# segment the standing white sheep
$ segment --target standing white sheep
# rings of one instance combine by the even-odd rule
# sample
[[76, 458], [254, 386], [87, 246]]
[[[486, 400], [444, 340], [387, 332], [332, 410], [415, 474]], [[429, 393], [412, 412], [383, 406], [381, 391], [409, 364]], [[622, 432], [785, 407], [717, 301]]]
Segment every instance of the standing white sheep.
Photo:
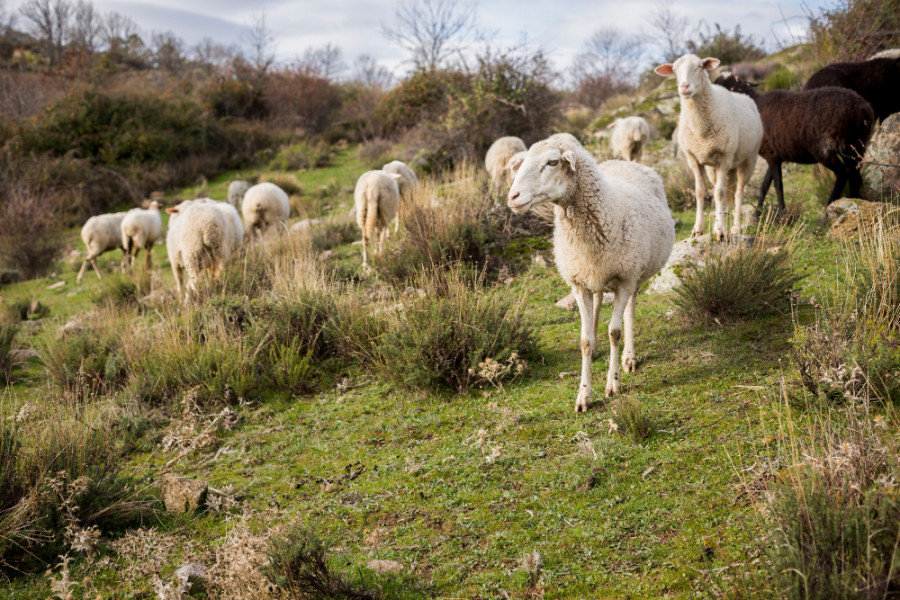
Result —
[[622, 369], [627, 372], [635, 371], [637, 363], [634, 347], [633, 324], [636, 295], [641, 285], [663, 267], [671, 252], [674, 241], [674, 223], [666, 201], [662, 180], [652, 169], [634, 162], [608, 161], [598, 166], [591, 155], [581, 146], [558, 140], [545, 140], [531, 146], [519, 169], [508, 195], [508, 206], [518, 214], [545, 203], [555, 203], [554, 252], [555, 262], [562, 277], [570, 286], [580, 309], [582, 365], [581, 380], [575, 407], [576, 412], [588, 410], [591, 396], [591, 365], [596, 346], [596, 334], [604, 291], [612, 291], [615, 296], [609, 329], [610, 352], [605, 394], [610, 397], [619, 392], [619, 374], [618, 353], [624, 325], [624, 351], [622, 357]]
[[145, 250], [146, 258], [146, 269], [152, 269], [152, 247], [162, 236], [162, 221], [160, 211], [160, 203], [154, 200], [147, 209], [138, 208], [128, 211], [122, 221], [121, 228], [122, 245], [124, 249], [127, 262], [132, 268], [141, 249]]
[[376, 238], [376, 254], [380, 254], [387, 234], [390, 221], [395, 218], [399, 208], [400, 198], [399, 185], [400, 175], [388, 173], [382, 170], [372, 170], [361, 175], [355, 187], [354, 196], [357, 223], [362, 231], [363, 253], [363, 267], [367, 267], [367, 246], [370, 239]]
[[216, 201], [210, 198], [205, 198], [194, 201], [196, 202], [207, 203], [217, 208], [222, 212], [226, 219], [228, 245], [230, 255], [238, 251], [243, 243], [245, 235], [244, 227], [237, 209], [229, 201]]
[[697, 211], [692, 236], [700, 236], [704, 229], [704, 201], [706, 193], [705, 165], [715, 170], [714, 188], [715, 216], [713, 236], [718, 239], [725, 239], [725, 203], [734, 182], [734, 217], [731, 232], [738, 235], [741, 231], [740, 221], [745, 185], [752, 175], [763, 136], [763, 125], [756, 105], [752, 99], [745, 95], [731, 92], [710, 82], [708, 72], [716, 68], [720, 61], [714, 58], [701, 58], [689, 53], [670, 64], [660, 65], [654, 69], [657, 74], [677, 77], [681, 108], [678, 125], [678, 148], [683, 153], [694, 176]]
[[[395, 174], [401, 176], [397, 181], [401, 198], [409, 202], [412, 198], [418, 186], [418, 180], [414, 171], [407, 165], [401, 161], [395, 160], [384, 165], [381, 170], [393, 175]], [[394, 220], [395, 226], [395, 233], [399, 227], [399, 208]]]
[[244, 221], [245, 233], [254, 240], [266, 233], [269, 228], [280, 225], [284, 227], [290, 214], [290, 204], [288, 195], [278, 186], [269, 182], [263, 182], [250, 187], [245, 193], [242, 204], [242, 213]]
[[167, 251], [175, 279], [178, 296], [187, 302], [198, 292], [198, 284], [203, 271], [211, 271], [214, 278], [218, 279], [229, 255], [228, 230], [225, 214], [211, 202], [197, 201], [187, 201], [166, 210], [171, 214], [166, 240]]
[[517, 153], [527, 150], [526, 146], [520, 138], [512, 136], [508, 136], [499, 138], [491, 145], [486, 154], [485, 161], [486, 170], [490, 176], [492, 184], [498, 186], [512, 181], [514, 174], [505, 169], [510, 159]]
[[617, 119], [607, 127], [612, 130], [610, 145], [614, 157], [628, 161], [640, 161], [644, 147], [650, 138], [650, 131], [649, 126], [643, 118], [636, 116]]
[[249, 182], [241, 180], [235, 180], [230, 182], [227, 192], [227, 202], [239, 210], [241, 208], [243, 199], [247, 191], [250, 189], [251, 185]]
[[92, 265], [98, 277], [103, 278], [97, 264], [96, 258], [108, 251], [118, 249], [123, 250], [123, 267], [127, 261], [122, 242], [121, 224], [127, 213], [121, 212], [94, 216], [87, 220], [81, 231], [81, 237], [87, 249], [87, 253], [77, 276], [77, 281], [81, 283], [88, 264]]

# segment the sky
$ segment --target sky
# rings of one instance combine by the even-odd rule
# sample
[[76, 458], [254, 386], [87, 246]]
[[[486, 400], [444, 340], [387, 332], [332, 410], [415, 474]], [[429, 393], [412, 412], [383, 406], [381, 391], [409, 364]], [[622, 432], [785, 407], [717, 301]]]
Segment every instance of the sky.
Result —
[[[192, 45], [207, 37], [220, 43], [240, 45], [246, 27], [264, 14], [274, 36], [278, 60], [287, 62], [301, 55], [306, 48], [332, 43], [341, 47], [347, 64], [360, 54], [368, 54], [400, 76], [408, 67], [405, 52], [387, 40], [382, 33], [382, 25], [392, 23], [398, 0], [117, 0], [93, 0], [100, 12], [115, 11], [131, 17], [145, 31], [171, 31]], [[564, 71], [587, 38], [600, 27], [615, 26], [628, 34], [649, 34], [647, 17], [660, 4], [658, 0], [481, 0], [477, 4], [479, 27], [493, 34], [498, 42], [511, 44], [519, 41], [524, 32], [532, 43], [546, 49], [557, 70]], [[672, 8], [690, 19], [692, 25], [703, 21], [710, 25], [717, 23], [730, 30], [739, 23], [743, 33], [753, 35], [769, 51], [801, 41], [806, 28], [805, 5], [815, 10], [827, 0], [742, 0], [673, 0]], [[14, 12], [25, 0], [7, 0], [7, 9]]]

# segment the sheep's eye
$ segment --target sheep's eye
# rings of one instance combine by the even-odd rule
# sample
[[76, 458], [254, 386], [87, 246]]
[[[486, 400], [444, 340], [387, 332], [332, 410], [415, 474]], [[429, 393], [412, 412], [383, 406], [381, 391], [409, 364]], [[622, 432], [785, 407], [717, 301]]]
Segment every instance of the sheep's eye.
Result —
[[550, 166], [557, 166], [559, 161], [558, 159], [554, 159], [549, 161], [548, 161], [547, 165]]

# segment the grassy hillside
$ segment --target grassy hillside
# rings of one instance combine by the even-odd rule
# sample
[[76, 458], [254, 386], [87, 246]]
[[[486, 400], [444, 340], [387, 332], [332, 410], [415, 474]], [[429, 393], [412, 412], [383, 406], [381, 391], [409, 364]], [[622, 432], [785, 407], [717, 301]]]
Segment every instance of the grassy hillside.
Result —
[[[123, 384], [61, 386], [39, 362], [32, 362], [3, 393], [0, 416], [22, 435], [25, 455], [39, 447], [54, 421], [87, 423], [111, 433], [109, 445], [121, 449], [120, 469], [150, 499], [154, 509], [127, 527], [113, 527], [81, 553], [69, 539], [60, 545], [73, 559], [65, 568], [55, 560], [43, 575], [38, 561], [19, 561], [0, 588], [5, 598], [44, 598], [68, 585], [73, 597], [162, 597], [176, 567], [197, 561], [212, 569], [211, 597], [261, 597], [266, 545], [296, 523], [330, 543], [330, 564], [391, 597], [492, 598], [683, 598], [734, 591], [734, 578], [760, 571], [768, 489], [775, 477], [786, 477], [801, 443], [834, 408], [802, 391], [789, 340], [815, 317], [808, 300], [834, 293], [853, 244], [829, 238], [818, 224], [823, 185], [811, 168], [791, 167], [786, 177], [786, 196], [802, 215], [789, 229], [799, 240], [791, 246], [791, 268], [804, 275], [793, 311], [735, 322], [691, 324], [675, 307], [675, 293], [639, 295], [636, 315], [637, 374], [625, 374], [620, 398], [601, 398], [608, 346], [602, 341], [594, 367], [595, 403], [585, 416], [573, 413], [579, 366], [578, 315], [553, 306], [568, 290], [552, 266], [547, 234], [520, 235], [504, 246], [491, 246], [507, 259], [504, 275], [489, 274], [475, 296], [495, 290], [519, 307], [536, 334], [537, 348], [514, 378], [484, 377], [481, 385], [463, 393], [404, 385], [390, 368], [342, 353], [309, 358], [301, 386], [279, 387], [264, 382], [259, 366], [242, 385], [180, 387], [160, 402], [139, 396], [142, 368], [131, 346], [159, 343], [158, 333], [184, 313], [186, 323], [239, 310], [240, 298], [294, 302], [311, 280], [302, 274], [319, 269], [339, 311], [362, 312], [387, 321], [395, 303], [414, 302], [416, 282], [392, 281], [388, 271], [362, 272], [360, 248], [342, 237], [356, 177], [364, 170], [353, 150], [344, 150], [325, 168], [293, 174], [304, 192], [293, 203], [310, 218], [329, 214], [328, 235], [276, 245], [271, 263], [264, 253], [247, 253], [226, 276], [228, 293], [211, 292], [204, 303], [183, 310], [171, 299], [147, 308], [130, 301], [118, 274], [100, 281], [91, 273], [76, 285], [77, 261], [59, 263], [50, 277], [4, 287], [3, 305], [41, 300], [49, 315], [23, 323], [18, 344], [39, 349], [47, 362], [60, 341], [59, 327], [74, 317], [96, 335], [123, 338]], [[203, 479], [213, 488], [209, 509], [186, 516], [168, 515], [154, 497], [165, 472]], [[237, 355], [210, 336], [211, 367], [198, 365], [198, 377], [218, 377]], [[430, 192], [477, 194], [483, 175], [472, 174], [429, 188]], [[150, 290], [174, 287], [162, 244], [157, 246]], [[401, 575], [380, 576], [364, 568], [370, 559], [390, 559], [403, 564]], [[234, 273], [275, 273], [268, 288], [255, 292]], [[228, 182], [243, 171], [209, 181], [209, 195], [223, 199]], [[677, 238], [688, 236], [693, 212], [682, 211]], [[99, 261], [105, 274], [113, 271], [120, 255], [114, 251]], [[525, 554], [537, 551], [544, 564], [538, 569], [523, 567]], [[892, 410], [874, 409], [891, 432], [896, 431]], [[171, 194], [190, 198], [197, 190], [190, 188]], [[606, 305], [600, 317], [604, 328], [611, 311]]]

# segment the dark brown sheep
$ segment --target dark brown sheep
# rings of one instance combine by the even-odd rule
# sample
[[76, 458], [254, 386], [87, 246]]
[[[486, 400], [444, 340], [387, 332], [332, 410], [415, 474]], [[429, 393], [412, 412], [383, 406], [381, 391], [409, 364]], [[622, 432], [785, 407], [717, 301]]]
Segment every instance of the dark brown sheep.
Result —
[[784, 209], [782, 166], [784, 162], [807, 164], [820, 163], [835, 174], [836, 180], [827, 204], [839, 198], [845, 186], [849, 181], [851, 196], [858, 196], [862, 180], [859, 172], [861, 160], [872, 132], [875, 119], [872, 107], [858, 93], [843, 88], [831, 87], [799, 92], [779, 90], [759, 94], [746, 82], [732, 75], [717, 78], [715, 83], [733, 91], [749, 95], [756, 103], [763, 123], [764, 135], [759, 153], [769, 164], [760, 192], [758, 211], [762, 206], [767, 192], [774, 179], [779, 208]]
[[875, 58], [866, 61], [835, 63], [824, 67], [812, 75], [804, 86], [804, 90], [809, 90], [832, 86], [845, 88], [853, 90], [871, 104], [877, 119], [883, 120], [893, 113], [900, 111], [900, 58]]

